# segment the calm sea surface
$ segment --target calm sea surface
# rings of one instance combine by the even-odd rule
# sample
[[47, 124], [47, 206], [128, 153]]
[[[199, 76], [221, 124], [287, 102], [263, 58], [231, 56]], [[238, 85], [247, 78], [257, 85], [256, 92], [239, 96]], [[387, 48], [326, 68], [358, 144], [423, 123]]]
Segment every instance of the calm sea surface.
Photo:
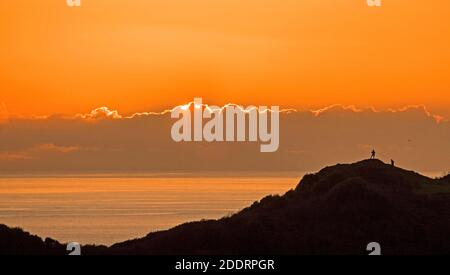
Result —
[[186, 178], [168, 177], [68, 177], [32, 178], [0, 178], [0, 224], [20, 227], [41, 237], [50, 237], [63, 242], [75, 241], [84, 244], [112, 244], [116, 242], [143, 236], [150, 232], [167, 229], [184, 222], [206, 219], [216, 219], [237, 211], [269, 194], [282, 194], [295, 187], [300, 180], [300, 176], [270, 177], [190, 177]]

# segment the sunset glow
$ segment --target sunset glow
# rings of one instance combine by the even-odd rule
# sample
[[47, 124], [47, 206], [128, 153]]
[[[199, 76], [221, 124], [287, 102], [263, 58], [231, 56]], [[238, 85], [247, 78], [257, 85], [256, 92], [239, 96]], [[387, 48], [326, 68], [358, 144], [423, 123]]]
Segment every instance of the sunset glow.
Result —
[[0, 2], [0, 102], [8, 112], [23, 115], [38, 115], [86, 113], [100, 106], [107, 106], [124, 114], [169, 109], [201, 96], [209, 103], [220, 106], [230, 102], [245, 105], [278, 105], [284, 108], [317, 109], [335, 104], [354, 105], [360, 107], [373, 106], [380, 109], [397, 108], [419, 104], [424, 105], [434, 114], [450, 116], [450, 72], [447, 66], [450, 61], [450, 2], [446, 0], [420, 1], [385, 1], [381, 8], [371, 8], [362, 0], [340, 1], [274, 1], [201, 0], [191, 1], [181, 0], [159, 1], [84, 0], [80, 8], [68, 8], [63, 0], [38, 1], [17, 0]]
[[[280, 273], [304, 270], [322, 268], [302, 255], [444, 255], [450, 252], [450, 28], [450, 0], [12, 0], [0, 0], [0, 255], [143, 255], [144, 266], [126, 264], [126, 273], [146, 269], [156, 274], [176, 273]], [[53, 258], [47, 265], [40, 257], [37, 264], [24, 260], [29, 267], [57, 271]], [[114, 267], [121, 259], [116, 256], [114, 261], [93, 261], [99, 268]]]

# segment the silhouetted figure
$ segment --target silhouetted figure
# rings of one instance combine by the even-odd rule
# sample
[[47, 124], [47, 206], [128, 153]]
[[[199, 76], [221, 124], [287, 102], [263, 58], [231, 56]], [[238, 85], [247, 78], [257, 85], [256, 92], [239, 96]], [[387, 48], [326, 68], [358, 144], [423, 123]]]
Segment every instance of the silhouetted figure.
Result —
[[395, 161], [391, 159], [391, 165], [394, 166], [395, 166]]
[[375, 159], [376, 155], [376, 154], [375, 150], [372, 150], [371, 155], [371, 159]]

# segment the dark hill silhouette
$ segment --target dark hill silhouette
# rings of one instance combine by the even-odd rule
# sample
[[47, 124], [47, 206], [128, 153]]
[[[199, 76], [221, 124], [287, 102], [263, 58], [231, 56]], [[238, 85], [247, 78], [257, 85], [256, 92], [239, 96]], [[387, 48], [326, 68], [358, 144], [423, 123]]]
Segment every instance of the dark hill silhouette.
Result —
[[[282, 196], [269, 196], [230, 217], [214, 220], [187, 223], [165, 231], [150, 233], [146, 237], [116, 244], [108, 248], [91, 246], [83, 248], [83, 254], [286, 254], [367, 254], [366, 245], [371, 242], [377, 242], [381, 244], [383, 254], [450, 254], [450, 196], [448, 179], [431, 179], [416, 173], [387, 165], [378, 160], [366, 160], [354, 164], [340, 165], [325, 168], [316, 174], [306, 175], [295, 190], [291, 190]], [[36, 251], [41, 252], [43, 247], [35, 244]], [[0, 252], [6, 252], [0, 245]], [[5, 237], [0, 233], [0, 240]]]
[[19, 255], [56, 255], [65, 253], [65, 247], [56, 241], [49, 238], [46, 238], [44, 242], [40, 237], [32, 235], [26, 232], [19, 228], [10, 228], [4, 225], [0, 225], [0, 254]]

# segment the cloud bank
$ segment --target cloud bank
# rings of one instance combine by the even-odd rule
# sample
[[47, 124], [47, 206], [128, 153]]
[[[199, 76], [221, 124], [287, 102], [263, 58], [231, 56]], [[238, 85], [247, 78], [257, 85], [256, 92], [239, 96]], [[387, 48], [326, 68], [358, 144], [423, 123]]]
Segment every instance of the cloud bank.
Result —
[[190, 172], [220, 171], [224, 172], [241, 171], [268, 172], [289, 171], [312, 171], [329, 164], [354, 161], [368, 157], [373, 147], [377, 150], [379, 158], [386, 161], [393, 159], [401, 166], [420, 171], [450, 171], [450, 123], [441, 117], [432, 115], [422, 106], [413, 106], [399, 110], [377, 111], [372, 108], [363, 109], [335, 105], [316, 111], [305, 111], [285, 110], [280, 115], [280, 147], [276, 153], [260, 154], [257, 143], [228, 143], [224, 142], [176, 143], [170, 138], [170, 129], [174, 121], [170, 117], [170, 110], [157, 113], [141, 113], [128, 116], [123, 116], [117, 111], [103, 107], [86, 114], [71, 116], [55, 116], [36, 118], [6, 117], [2, 111], [4, 119], [0, 126], [0, 174], [43, 173], [71, 173], [185, 171]]

